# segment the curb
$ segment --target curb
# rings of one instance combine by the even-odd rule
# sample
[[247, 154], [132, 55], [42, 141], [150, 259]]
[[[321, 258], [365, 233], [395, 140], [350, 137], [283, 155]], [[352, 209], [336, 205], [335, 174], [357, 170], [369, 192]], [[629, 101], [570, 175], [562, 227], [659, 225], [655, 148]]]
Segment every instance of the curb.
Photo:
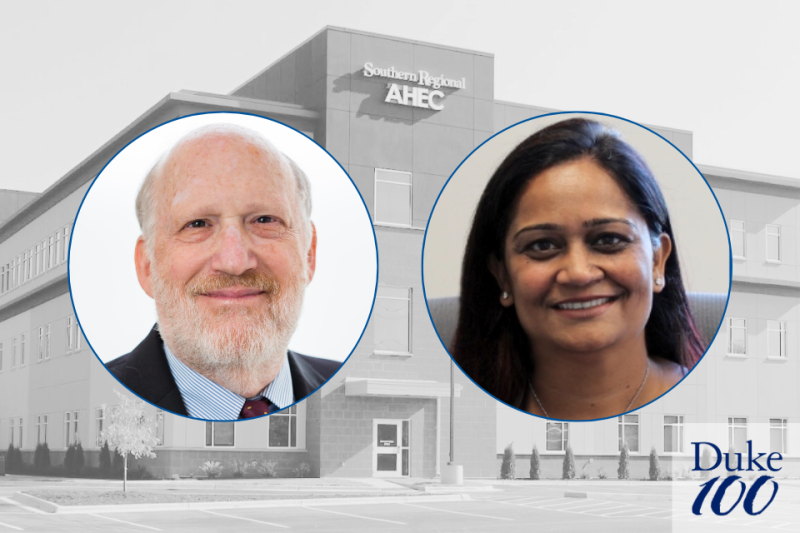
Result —
[[470, 496], [465, 494], [421, 496], [401, 496], [350, 498], [327, 498], [284, 500], [264, 500], [213, 502], [197, 502], [150, 504], [74, 506], [63, 506], [52, 503], [21, 492], [17, 492], [10, 496], [13, 500], [49, 513], [68, 514], [139, 512], [152, 512], [182, 510], [190, 510], [292, 507], [337, 506], [391, 503], [436, 502], [458, 501], [471, 500]]

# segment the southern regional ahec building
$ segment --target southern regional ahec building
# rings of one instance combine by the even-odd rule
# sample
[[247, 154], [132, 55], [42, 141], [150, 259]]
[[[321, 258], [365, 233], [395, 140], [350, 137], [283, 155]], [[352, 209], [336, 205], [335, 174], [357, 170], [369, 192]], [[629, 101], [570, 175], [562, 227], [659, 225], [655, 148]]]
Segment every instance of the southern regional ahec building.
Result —
[[[244, 112], [269, 117], [294, 127], [322, 144], [350, 174], [373, 217], [380, 258], [380, 283], [373, 315], [360, 342], [342, 370], [318, 392], [292, 409], [255, 421], [227, 424], [195, 421], [148, 408], [156, 424], [158, 458], [141, 461], [155, 476], [190, 475], [206, 460], [275, 459], [280, 473], [288, 474], [302, 462], [317, 476], [436, 476], [449, 458], [450, 361], [433, 328], [424, 301], [420, 273], [424, 227], [439, 192], [452, 171], [477, 145], [507, 126], [551, 110], [494, 100], [494, 57], [489, 54], [328, 26], [227, 95], [182, 91], [169, 94], [41, 194], [30, 199], [12, 191], [0, 193], [0, 429], [0, 444], [20, 447], [29, 463], [37, 442], [48, 442], [54, 464], [60, 463], [68, 443], [81, 441], [90, 464], [98, 462], [99, 433], [109, 416], [100, 406], [115, 403], [114, 389], [123, 389], [90, 351], [77, 326], [69, 296], [66, 261], [71, 225], [91, 181], [116, 152], [141, 133], [176, 117], [212, 111]], [[727, 314], [713, 347], [698, 368], [670, 395], [623, 419], [586, 423], [547, 422], [500, 405], [456, 371], [455, 458], [467, 477], [496, 478], [499, 454], [510, 441], [524, 457], [536, 443], [545, 460], [545, 473], [556, 478], [566, 443], [571, 445], [579, 462], [592, 457], [594, 468], [616, 460], [621, 433], [634, 445], [634, 476], [642, 477], [651, 445], [678, 464], [689, 465], [693, 423], [714, 424], [737, 445], [748, 439], [783, 451], [796, 476], [800, 454], [800, 381], [798, 231], [800, 220], [800, 188], [791, 180], [714, 168], [702, 168], [722, 204], [731, 232], [735, 258], [733, 290]], [[404, 302], [408, 326], [399, 332], [382, 327], [388, 300]], [[692, 133], [663, 127], [652, 128], [692, 157]]]

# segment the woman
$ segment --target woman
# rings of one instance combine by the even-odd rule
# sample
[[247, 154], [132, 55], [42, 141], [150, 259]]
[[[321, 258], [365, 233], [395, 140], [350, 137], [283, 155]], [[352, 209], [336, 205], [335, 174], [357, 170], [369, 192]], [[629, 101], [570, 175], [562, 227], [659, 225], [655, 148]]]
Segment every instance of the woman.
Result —
[[656, 181], [639, 153], [599, 122], [578, 118], [556, 123], [530, 136], [509, 154], [491, 178], [481, 197], [467, 244], [462, 272], [460, 313], [454, 346], [454, 359], [477, 384], [502, 401], [529, 412], [550, 418], [585, 420], [615, 416], [641, 406], [663, 394], [684, 377], [704, 352], [686, 297], [667, 208]]

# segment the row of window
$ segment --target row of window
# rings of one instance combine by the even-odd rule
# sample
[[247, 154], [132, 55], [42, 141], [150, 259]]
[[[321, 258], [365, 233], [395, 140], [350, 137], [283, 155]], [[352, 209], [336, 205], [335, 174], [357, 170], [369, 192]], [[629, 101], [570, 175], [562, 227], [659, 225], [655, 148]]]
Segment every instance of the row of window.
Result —
[[[9, 361], [8, 369], [12, 370], [18, 367], [24, 367], [26, 363], [26, 334], [22, 332], [19, 336], [12, 337], [10, 342], [0, 342], [0, 373], [4, 368], [4, 358], [8, 351]], [[65, 340], [65, 353], [68, 354], [80, 351], [82, 344], [80, 330], [74, 316], [69, 316], [66, 321]], [[51, 353], [51, 324], [46, 324], [38, 328], [37, 362], [49, 360]]]
[[[268, 444], [269, 448], [297, 448], [297, 407], [293, 406], [286, 410], [273, 414], [269, 417]], [[235, 422], [207, 422], [205, 445], [209, 447], [231, 447], [235, 445]], [[80, 441], [79, 434], [79, 426], [80, 422], [79, 411], [66, 411], [64, 415], [63, 445], [65, 448]], [[9, 443], [18, 448], [23, 447], [23, 417], [10, 419]], [[99, 448], [103, 446], [102, 433], [106, 426], [107, 408], [100, 407], [95, 410], [95, 446]], [[48, 426], [49, 414], [35, 416], [36, 443], [48, 443]], [[164, 445], [165, 421], [164, 411], [158, 409], [155, 416], [156, 430], [156, 445], [160, 446]]]
[[[727, 353], [733, 356], [746, 356], [748, 352], [747, 339], [747, 320], [743, 318], [727, 317], [728, 334]], [[785, 321], [767, 320], [767, 357], [774, 359], [785, 359], [787, 356], [786, 342], [787, 330], [787, 324]]]
[[63, 263], [66, 263], [70, 232], [70, 225], [67, 225], [5, 263], [0, 266], [0, 295], [4, 294], [19, 287]]
[[[296, 405], [282, 411], [271, 414], [268, 418], [269, 425], [268, 434], [268, 447], [273, 448], [297, 448], [297, 409]], [[210, 447], [234, 447], [236, 422], [206, 422], [206, 433], [205, 446]]]
[[[664, 415], [663, 430], [663, 452], [668, 453], [684, 453], [684, 415]], [[631, 452], [640, 452], [640, 438], [639, 415], [623, 415], [618, 418], [618, 451], [621, 451], [623, 444], [627, 444], [628, 448]], [[569, 442], [569, 422], [547, 422], [546, 431], [546, 451], [565, 451]], [[728, 421], [728, 436], [729, 446], [734, 448], [738, 452], [746, 451], [747, 433], [747, 418], [731, 417]], [[788, 420], [784, 418], [770, 419], [770, 451], [785, 454], [787, 450], [787, 436]]]
[[374, 352], [380, 354], [411, 355], [412, 309], [412, 289], [403, 287], [392, 287], [379, 285], [372, 318], [374, 329]]
[[[746, 259], [748, 252], [746, 242], [746, 225], [744, 221], [738, 220], [730, 220], [729, 225], [732, 255], [736, 259]], [[781, 226], [773, 224], [766, 224], [766, 261], [778, 263], [782, 261], [781, 240]]]

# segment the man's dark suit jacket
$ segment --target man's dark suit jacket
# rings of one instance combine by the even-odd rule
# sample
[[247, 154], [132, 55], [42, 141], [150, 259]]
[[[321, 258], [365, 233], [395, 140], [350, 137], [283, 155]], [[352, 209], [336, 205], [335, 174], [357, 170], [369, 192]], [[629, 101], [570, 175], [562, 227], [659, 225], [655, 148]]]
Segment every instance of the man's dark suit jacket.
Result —
[[[150, 333], [133, 351], [106, 364], [109, 371], [126, 387], [143, 399], [164, 409], [183, 416], [189, 416], [178, 387], [172, 375], [163, 347], [163, 341], [157, 329], [153, 328]], [[339, 369], [341, 362], [311, 357], [288, 351], [288, 356], [291, 373], [294, 396], [297, 401], [312, 393]]]

